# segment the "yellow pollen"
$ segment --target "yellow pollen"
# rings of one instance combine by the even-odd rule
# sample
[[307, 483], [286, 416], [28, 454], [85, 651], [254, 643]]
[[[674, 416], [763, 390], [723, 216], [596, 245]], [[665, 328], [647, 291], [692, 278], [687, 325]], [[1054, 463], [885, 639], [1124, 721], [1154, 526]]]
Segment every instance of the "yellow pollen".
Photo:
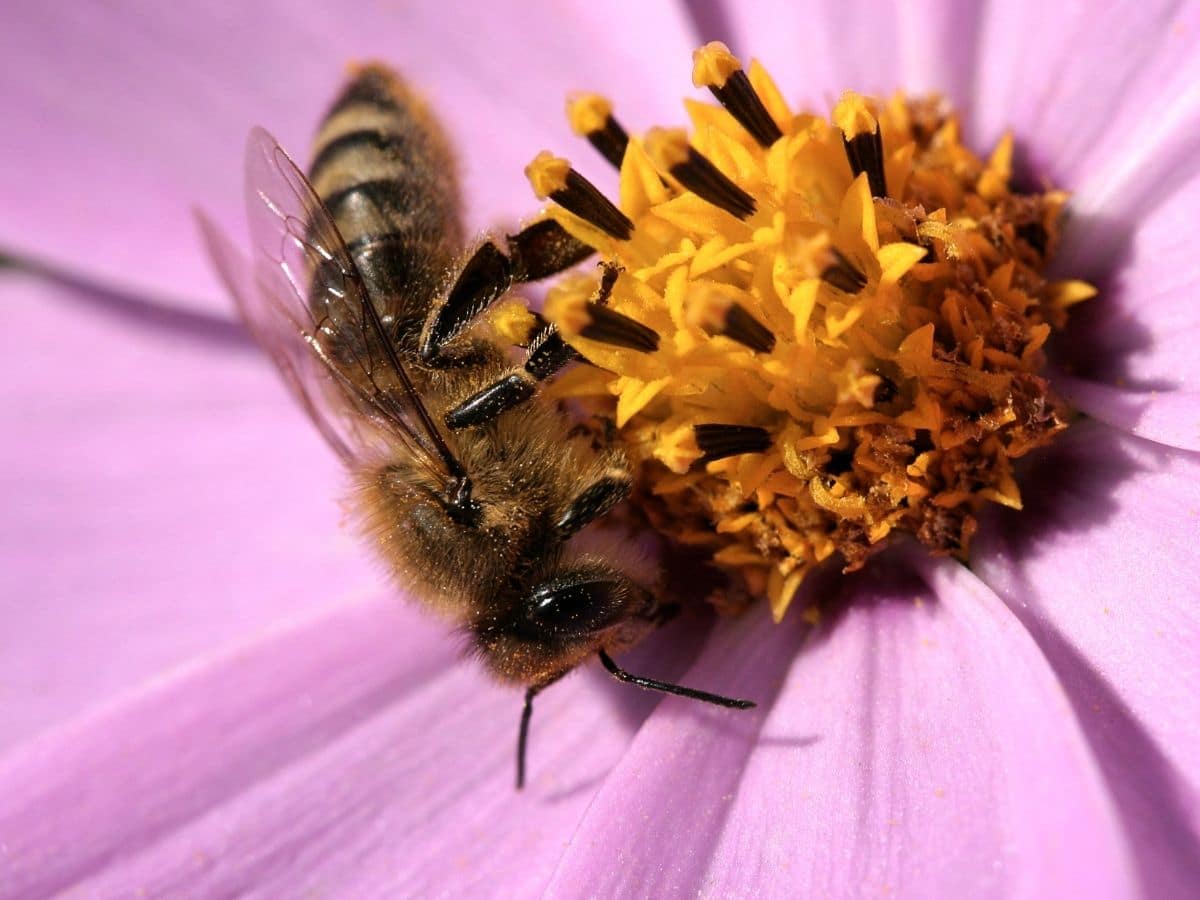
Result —
[[[962, 146], [954, 112], [939, 98], [871, 99], [847, 92], [828, 117], [790, 111], [762, 66], [752, 62], [726, 107], [688, 101], [689, 129], [658, 129], [629, 139], [620, 170], [619, 210], [633, 224], [629, 239], [612, 240], [556, 205], [546, 212], [576, 237], [596, 247], [615, 280], [603, 310], [638, 333], [622, 343], [591, 325], [602, 270], [570, 274], [549, 290], [544, 312], [589, 364], [564, 373], [547, 390], [610, 422], [637, 472], [634, 508], [653, 527], [686, 545], [703, 549], [733, 581], [715, 601], [722, 610], [739, 606], [732, 598], [765, 594], [779, 619], [813, 566], [835, 557], [846, 570], [856, 569], [895, 532], [913, 535], [934, 553], [966, 557], [980, 507], [992, 503], [1021, 508], [1011, 463], [1066, 427], [1067, 411], [1041, 375], [1045, 343], [1073, 306], [1096, 293], [1081, 281], [1050, 282], [1041, 274], [1057, 247], [1064, 192], [1015, 193], [1011, 185], [1012, 139], [1006, 136], [986, 160]], [[743, 66], [723, 45], [710, 44], [695, 53], [694, 84], [721, 88]], [[542, 152], [526, 171], [539, 198], [561, 191], [570, 170], [566, 161]], [[591, 134], [611, 111], [606, 101], [585, 94], [569, 107], [574, 130]], [[494, 310], [491, 320], [502, 333], [519, 333], [529, 318], [514, 299]]]
[[547, 199], [552, 194], [565, 188], [567, 183], [567, 177], [571, 169], [570, 162], [547, 151], [541, 151], [526, 168], [525, 173], [539, 199]]
[[683, 129], [652, 128], [645, 134], [644, 147], [654, 164], [664, 173], [687, 160], [688, 156], [688, 133]]
[[878, 124], [865, 99], [854, 92], [846, 91], [834, 108], [832, 116], [833, 121], [843, 133], [846, 139], [852, 139], [862, 134], [873, 134]]
[[692, 79], [694, 87], [723, 87], [731, 75], [742, 70], [742, 65], [724, 43], [713, 41], [693, 52], [693, 70]]
[[612, 103], [598, 94], [583, 93], [574, 95], [568, 99], [567, 111], [569, 124], [575, 134], [584, 137], [603, 129], [612, 113]]

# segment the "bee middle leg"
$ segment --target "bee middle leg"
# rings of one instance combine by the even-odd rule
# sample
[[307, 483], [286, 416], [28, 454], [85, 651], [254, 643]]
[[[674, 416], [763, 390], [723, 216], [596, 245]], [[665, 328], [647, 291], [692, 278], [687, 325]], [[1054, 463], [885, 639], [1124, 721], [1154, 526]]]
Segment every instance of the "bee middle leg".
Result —
[[[541, 322], [529, 337], [529, 346], [524, 367], [508, 374], [465, 400], [445, 415], [446, 426], [453, 428], [465, 428], [475, 425], [485, 425], [507, 410], [519, 406], [538, 392], [538, 384], [550, 377], [568, 363], [581, 357], [559, 333], [557, 326], [547, 322]], [[591, 305], [601, 311], [611, 294], [620, 269], [613, 265], [605, 264], [598, 291]], [[625, 318], [618, 313], [612, 313], [612, 317]]]
[[[504, 412], [525, 402], [536, 394], [538, 383], [550, 377], [571, 361], [580, 358], [577, 352], [563, 339], [556, 326], [542, 321], [535, 329], [529, 340], [527, 355], [523, 368], [511, 372], [469, 397], [447, 413], [445, 420], [448, 427], [456, 429], [486, 424]], [[607, 300], [617, 279], [619, 268], [606, 264], [595, 305], [600, 308]]]

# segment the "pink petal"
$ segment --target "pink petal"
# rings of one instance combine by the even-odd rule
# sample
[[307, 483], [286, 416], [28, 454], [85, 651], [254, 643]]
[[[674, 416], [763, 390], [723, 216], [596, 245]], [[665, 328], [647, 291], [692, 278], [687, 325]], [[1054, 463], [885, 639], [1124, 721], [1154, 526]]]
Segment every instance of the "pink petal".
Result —
[[871, 575], [814, 580], [805, 595], [854, 604], [810, 635], [795, 618], [775, 627], [761, 611], [715, 637], [686, 681], [764, 701], [764, 710], [741, 716], [668, 699], [658, 708], [589, 808], [551, 884], [551, 896], [969, 896], [974, 897], [1129, 896], [1134, 888], [1118, 820], [1066, 698], [1036, 645], [999, 599], [957, 563], [927, 561], [918, 549], [910, 565], [902, 553], [878, 560]]
[[1027, 508], [1023, 514], [998, 514], [976, 539], [976, 569], [1029, 628], [1064, 685], [1112, 790], [1136, 853], [1147, 896], [1185, 896], [1200, 882], [1200, 610], [1200, 569], [1194, 552], [1200, 538], [1200, 457], [1141, 441], [1093, 423], [1078, 423], [1053, 447], [1033, 458], [1023, 487]]
[[198, 308], [225, 311], [228, 304], [199, 248], [190, 210], [201, 204], [225, 227], [242, 225], [242, 146], [250, 126], [263, 123], [301, 157], [323, 108], [332, 98], [348, 62], [376, 56], [401, 66], [443, 113], [461, 152], [472, 229], [528, 216], [538, 206], [523, 178], [523, 166], [548, 142], [586, 158], [591, 151], [570, 140], [563, 119], [563, 97], [577, 87], [615, 92], [631, 125], [677, 105], [678, 85], [661, 76], [666, 64], [686, 74], [692, 41], [686, 20], [674, 4], [556, 2], [521, 14], [486, 3], [414, 2], [364, 5], [351, 12], [328, 4], [272, 1], [231, 7], [146, 5], [136, 9], [99, 3], [77, 5], [68, 16], [46, 4], [24, 4], [0, 29], [0, 96], [5, 113], [5, 155], [0, 170], [0, 248], [105, 285]]
[[0, 748], [52, 726], [215, 647], [244, 640], [280, 619], [301, 615], [375, 589], [378, 579], [338, 520], [342, 477], [332, 455], [289, 401], [274, 372], [235, 327], [177, 314], [152, 314], [129, 301], [73, 290], [9, 270], [0, 277], [5, 317], [0, 343], [8, 372], [0, 389], [10, 432], [0, 444], [0, 476], [6, 511], [0, 519], [0, 622], [0, 683], [3, 687]]
[[1054, 386], [1073, 406], [1118, 429], [1170, 446], [1200, 451], [1200, 390], [1131, 390], [1127, 387], [1113, 387], [1086, 380], [1060, 376], [1054, 379]]
[[[1200, 201], [1200, 175], [1196, 173], [1123, 229], [1111, 222], [1121, 235], [1119, 248], [1105, 267], [1078, 274], [1097, 278], [1102, 294], [1074, 309], [1067, 333], [1056, 343], [1061, 362], [1076, 377], [1056, 379], [1054, 386], [1079, 408], [1108, 423], [1159, 442], [1190, 449], [1200, 449], [1200, 356], [1195, 352], [1200, 335], [1200, 272], [1194, 236], [1195, 209]], [[1103, 240], [1103, 229], [1082, 223], [1068, 233], [1069, 247], [1086, 247], [1089, 241]]]
[[1176, 189], [1181, 179], [1193, 173], [1200, 136], [1200, 7], [1166, 0], [1125, 0], [1104, 5], [1056, 3], [989, 4], [978, 40], [979, 55], [970, 133], [976, 146], [987, 148], [1008, 128], [1014, 132], [1033, 180], [1045, 179], [1074, 193], [1073, 208], [1088, 239], [1073, 235], [1080, 259], [1102, 266], [1115, 248], [1099, 236], [1131, 226], [1143, 209]]
[[[512, 789], [513, 758], [520, 694], [488, 684], [477, 670], [455, 662], [454, 642], [393, 601], [349, 604], [152, 688], [127, 702], [18, 751], [0, 766], [0, 834], [5, 854], [4, 897], [41, 896], [71, 890], [81, 896], [228, 896], [249, 893], [287, 897], [327, 891], [339, 896], [529, 896], [541, 892], [575, 822], [656, 698], [614, 684], [596, 669], [574, 676], [539, 698], [532, 743], [535, 783], [522, 795]], [[679, 647], [659, 644], [661, 673], [685, 663]], [[685, 647], [701, 635], [686, 627], [671, 629]]]
[[885, 97], [899, 89], [915, 93], [937, 90], [962, 107], [968, 100], [979, 12], [974, 5], [946, 0], [930, 0], [901, 4], [854, 3], [843, 0], [772, 0], [760, 3], [733, 3], [726, 8], [735, 52], [762, 60], [787, 98], [801, 100], [819, 113], [826, 113], [843, 90], [852, 89]]

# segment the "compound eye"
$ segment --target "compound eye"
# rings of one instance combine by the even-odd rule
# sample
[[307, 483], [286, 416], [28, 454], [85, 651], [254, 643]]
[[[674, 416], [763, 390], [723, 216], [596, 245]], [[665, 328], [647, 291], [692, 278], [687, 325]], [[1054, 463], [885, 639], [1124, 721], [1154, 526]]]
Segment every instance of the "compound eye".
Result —
[[622, 618], [627, 600], [627, 592], [620, 583], [609, 580], [573, 581], [560, 580], [537, 586], [529, 597], [527, 608], [528, 617], [539, 627], [556, 635], [565, 636], [589, 634], [604, 629]]

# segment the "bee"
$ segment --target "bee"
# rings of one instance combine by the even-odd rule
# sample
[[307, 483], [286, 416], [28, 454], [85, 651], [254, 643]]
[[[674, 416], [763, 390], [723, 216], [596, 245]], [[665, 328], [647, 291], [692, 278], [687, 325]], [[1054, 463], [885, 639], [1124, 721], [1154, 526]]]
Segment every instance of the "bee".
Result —
[[[449, 143], [426, 105], [388, 68], [374, 63], [359, 68], [322, 120], [307, 178], [266, 130], [251, 131], [246, 150], [246, 198], [253, 253], [248, 260], [206, 219], [201, 224], [208, 250], [248, 329], [274, 362], [288, 387], [349, 471], [353, 505], [400, 584], [468, 633], [473, 650], [497, 679], [526, 687], [517, 742], [516, 787], [524, 785], [526, 748], [534, 697], [593, 655], [617, 680], [726, 707], [747, 708], [754, 704], [628, 673], [612, 659], [672, 616], [678, 606], [657, 596], [658, 572], [633, 549], [589, 527], [627, 497], [633, 477], [621, 450], [571, 439], [571, 416], [538, 396], [538, 385], [578, 357], [550, 324], [539, 323], [528, 341], [523, 364], [513, 364], [511, 349], [474, 333], [471, 325], [515, 284], [542, 279], [581, 263], [594, 251], [545, 218], [502, 240], [485, 239], [467, 252]], [[611, 291], [615, 271], [603, 277], [600, 292]]]

